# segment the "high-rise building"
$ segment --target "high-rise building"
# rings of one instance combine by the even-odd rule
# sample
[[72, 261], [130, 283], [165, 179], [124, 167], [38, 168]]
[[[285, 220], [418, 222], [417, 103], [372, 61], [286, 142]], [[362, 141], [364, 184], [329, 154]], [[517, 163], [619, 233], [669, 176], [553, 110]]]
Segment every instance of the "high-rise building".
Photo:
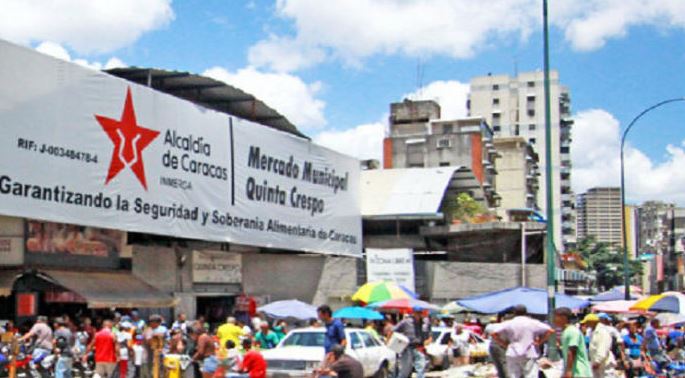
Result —
[[494, 181], [496, 173], [494, 162], [498, 155], [492, 140], [492, 130], [482, 117], [448, 120], [440, 119], [440, 106], [434, 101], [406, 101], [391, 104], [390, 108], [391, 112], [389, 120], [390, 132], [384, 143], [383, 151], [384, 157], [383, 168], [410, 168], [452, 166], [462, 166], [470, 169], [484, 190], [485, 195], [484, 202], [491, 208], [497, 208], [500, 196], [495, 192]]
[[598, 187], [589, 189], [584, 193], [578, 196], [577, 205], [577, 236], [579, 240], [585, 238], [592, 237], [597, 242], [607, 243], [612, 246], [622, 246], [622, 226], [621, 197], [620, 188], [612, 187]]
[[[534, 146], [539, 156], [540, 171], [545, 172], [548, 163], [545, 154], [545, 124], [544, 77], [543, 72], [519, 73], [515, 78], [505, 75], [491, 75], [473, 78], [470, 84], [470, 95], [468, 103], [469, 115], [475, 117], [483, 117], [493, 130], [495, 137], [508, 137], [521, 136]], [[576, 238], [575, 225], [575, 200], [571, 185], [571, 161], [570, 152], [572, 119], [571, 115], [569, 90], [560, 84], [558, 72], [553, 70], [550, 74], [552, 138], [552, 165], [554, 176], [552, 180], [555, 221], [554, 240], [557, 249], [562, 250], [566, 245], [575, 243]], [[543, 172], [538, 198], [538, 205], [542, 212], [546, 211], [546, 189]]]
[[502, 137], [493, 139], [494, 144], [499, 156], [496, 161], [495, 166], [497, 171], [496, 184], [497, 191], [501, 198], [500, 206], [497, 214], [504, 219], [508, 211], [514, 209], [523, 209], [538, 210], [537, 199], [537, 194], [539, 186], [538, 155], [524, 137]]

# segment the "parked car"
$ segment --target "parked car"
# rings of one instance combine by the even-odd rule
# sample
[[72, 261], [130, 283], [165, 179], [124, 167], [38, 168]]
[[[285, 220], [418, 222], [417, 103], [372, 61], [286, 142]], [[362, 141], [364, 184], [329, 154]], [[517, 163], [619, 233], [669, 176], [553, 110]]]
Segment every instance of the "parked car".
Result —
[[[432, 329], [432, 343], [426, 347], [426, 351], [429, 357], [429, 364], [432, 369], [440, 369], [445, 370], [450, 367], [453, 357], [451, 346], [452, 328], [444, 327], [436, 327]], [[480, 336], [465, 329], [463, 332], [469, 333], [469, 346], [468, 350], [470, 358], [474, 360], [484, 359], [488, 357], [488, 352], [490, 341], [484, 339]]]
[[[279, 344], [275, 349], [261, 351], [268, 365], [266, 374], [270, 377], [281, 378], [311, 376], [312, 372], [320, 367], [325, 357], [324, 346], [325, 328], [304, 328], [291, 331]], [[345, 331], [347, 340], [347, 348], [346, 353], [359, 361], [363, 367], [365, 377], [385, 378], [389, 376], [395, 364], [395, 354], [374, 336], [365, 330], [348, 327]]]

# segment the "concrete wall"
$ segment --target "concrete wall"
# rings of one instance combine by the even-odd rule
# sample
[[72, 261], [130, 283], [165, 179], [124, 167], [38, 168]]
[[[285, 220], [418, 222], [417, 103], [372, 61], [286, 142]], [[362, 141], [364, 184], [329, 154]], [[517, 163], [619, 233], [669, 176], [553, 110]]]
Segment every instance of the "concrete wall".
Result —
[[500, 142], [496, 137], [495, 145], [500, 155], [496, 161], [496, 167], [498, 174], [496, 177], [496, 188], [501, 197], [500, 207], [498, 209], [498, 215], [506, 219], [506, 210], [517, 208], [528, 208], [526, 197], [527, 192], [526, 177], [527, 171], [525, 153], [526, 143], [522, 138], [520, 142]]
[[[483, 293], [512, 287], [521, 286], [521, 264], [484, 263], [440, 262], [427, 262], [427, 271], [431, 300], [436, 303], [445, 303], [452, 300]], [[527, 264], [526, 269], [527, 287], [546, 288], [546, 268], [544, 264]]]
[[260, 255], [244, 256], [243, 261], [243, 287], [246, 293], [257, 296], [269, 295], [272, 301], [286, 299], [297, 299], [307, 302], [311, 302], [319, 284], [325, 261], [325, 257], [318, 255], [293, 255], [259, 254]]
[[[334, 307], [340, 307], [349, 303], [349, 298], [357, 288], [357, 278], [356, 259], [345, 257], [330, 257], [312, 254], [305, 255], [242, 253], [242, 292], [255, 297], [267, 297], [272, 301], [287, 299], [296, 299], [315, 304], [329, 303]], [[133, 246], [133, 274], [161, 291], [174, 294], [179, 300], [176, 311], [182, 311], [193, 317], [195, 312], [195, 295], [213, 294], [209, 292], [194, 292], [192, 279], [192, 249], [181, 249], [178, 253], [186, 255], [186, 261], [183, 267], [179, 269], [176, 264], [177, 258], [174, 249], [161, 246], [137, 246]], [[221, 291], [213, 295], [223, 295]]]

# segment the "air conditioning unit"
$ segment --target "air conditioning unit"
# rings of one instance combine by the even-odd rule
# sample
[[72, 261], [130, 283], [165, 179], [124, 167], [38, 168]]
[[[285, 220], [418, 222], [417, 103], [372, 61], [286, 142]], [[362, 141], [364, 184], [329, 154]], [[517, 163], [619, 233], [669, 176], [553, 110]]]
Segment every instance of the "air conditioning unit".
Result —
[[451, 140], [449, 139], [441, 139], [437, 140], [437, 147], [438, 149], [451, 148], [452, 146]]

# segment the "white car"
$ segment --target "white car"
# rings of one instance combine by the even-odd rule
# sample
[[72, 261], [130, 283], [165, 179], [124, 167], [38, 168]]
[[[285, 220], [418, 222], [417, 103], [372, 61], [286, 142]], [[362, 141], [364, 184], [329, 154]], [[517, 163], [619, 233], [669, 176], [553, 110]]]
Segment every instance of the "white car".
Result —
[[[291, 331], [279, 344], [275, 349], [261, 351], [263, 356], [267, 362], [267, 375], [274, 378], [311, 376], [312, 372], [320, 367], [325, 357], [324, 346], [325, 328], [304, 328]], [[362, 329], [346, 328], [347, 349], [346, 353], [356, 359], [362, 364], [365, 377], [388, 377], [395, 364], [395, 354], [379, 340], [368, 332]]]
[[[429, 364], [432, 369], [440, 369], [445, 370], [450, 367], [453, 357], [451, 346], [452, 328], [442, 327], [434, 327], [432, 330], [432, 343], [427, 346], [426, 351], [429, 357]], [[488, 357], [488, 353], [490, 341], [484, 339], [476, 334], [464, 329], [463, 332], [469, 333], [469, 346], [468, 351], [471, 359], [483, 359]]]

